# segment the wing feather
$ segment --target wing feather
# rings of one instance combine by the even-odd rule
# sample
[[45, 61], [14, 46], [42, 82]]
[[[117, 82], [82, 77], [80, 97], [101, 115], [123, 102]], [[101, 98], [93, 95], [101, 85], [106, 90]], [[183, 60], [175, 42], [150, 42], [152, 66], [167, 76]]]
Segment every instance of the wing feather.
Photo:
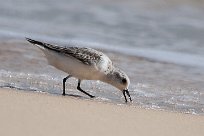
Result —
[[101, 62], [99, 61], [103, 61], [103, 56], [106, 56], [103, 53], [90, 48], [80, 47], [64, 47], [50, 44], [41, 42], [39, 41], [33, 40], [29, 38], [26, 38], [26, 40], [33, 44], [36, 44], [47, 49], [54, 51], [59, 52], [65, 55], [70, 56], [77, 59], [83, 63], [87, 65], [93, 65], [99, 63]]

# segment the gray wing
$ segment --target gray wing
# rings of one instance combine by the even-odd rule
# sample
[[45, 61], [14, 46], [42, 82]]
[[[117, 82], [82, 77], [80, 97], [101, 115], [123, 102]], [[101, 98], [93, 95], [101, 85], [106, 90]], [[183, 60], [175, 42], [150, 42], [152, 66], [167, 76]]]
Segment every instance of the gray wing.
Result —
[[90, 48], [86, 48], [74, 47], [65, 47], [62, 49], [62, 53], [65, 55], [68, 55], [73, 57], [77, 59], [83, 63], [89, 65], [91, 65], [99, 63], [102, 59], [102, 57], [104, 54], [100, 52]]
[[103, 53], [90, 48], [71, 47], [64, 47], [50, 44], [41, 42], [39, 41], [33, 40], [29, 38], [26, 38], [26, 40], [33, 44], [36, 44], [49, 50], [50, 50], [61, 53], [65, 55], [70, 56], [77, 59], [83, 63], [89, 65], [97, 64], [99, 62], [103, 59], [102, 57], [104, 54]]

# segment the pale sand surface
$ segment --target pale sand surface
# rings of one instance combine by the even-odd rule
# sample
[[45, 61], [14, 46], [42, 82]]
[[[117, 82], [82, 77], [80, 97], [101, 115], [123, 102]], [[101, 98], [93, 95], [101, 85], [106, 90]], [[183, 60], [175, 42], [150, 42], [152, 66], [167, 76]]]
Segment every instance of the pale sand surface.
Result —
[[100, 103], [93, 100], [83, 100], [67, 96], [58, 96], [49, 94], [29, 92], [19, 91], [8, 89], [0, 89], [0, 136], [62, 136], [77, 135], [92, 136], [90, 135], [98, 136], [103, 135], [118, 136], [122, 135], [141, 136], [204, 136], [204, 116], [200, 116], [177, 113], [173, 113], [162, 111], [147, 110], [130, 106], [122, 106], [104, 103]]

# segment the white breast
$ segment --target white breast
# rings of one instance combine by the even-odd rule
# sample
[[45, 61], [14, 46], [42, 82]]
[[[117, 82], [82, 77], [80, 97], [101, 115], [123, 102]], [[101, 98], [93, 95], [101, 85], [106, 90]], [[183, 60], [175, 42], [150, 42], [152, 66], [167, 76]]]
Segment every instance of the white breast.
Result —
[[87, 65], [78, 60], [73, 57], [61, 54], [60, 53], [44, 49], [43, 51], [50, 65], [54, 66], [55, 67], [60, 70], [61, 70], [73, 76], [82, 80], [84, 79], [89, 80], [100, 80], [101, 76], [105, 75], [104, 74], [103, 71], [105, 70], [107, 66], [107, 62], [105, 61], [100, 62], [100, 67], [97, 66], [99, 65]]

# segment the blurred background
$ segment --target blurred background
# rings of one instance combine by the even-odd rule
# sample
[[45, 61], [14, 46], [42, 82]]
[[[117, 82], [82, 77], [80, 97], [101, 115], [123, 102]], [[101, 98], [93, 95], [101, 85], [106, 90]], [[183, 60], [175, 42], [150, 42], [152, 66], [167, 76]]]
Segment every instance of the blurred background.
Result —
[[[149, 108], [170, 110], [194, 114], [204, 114], [204, 51], [204, 0], [117, 0], [57, 0], [0, 0], [0, 64], [0, 83], [1, 87], [9, 87], [24, 90], [40, 91], [59, 94], [61, 93], [61, 79], [67, 75], [48, 65], [46, 60], [38, 49], [30, 45], [25, 41], [24, 37], [28, 37], [46, 42], [57, 44], [64, 46], [83, 46], [95, 48], [106, 53], [113, 61], [118, 66], [125, 70], [130, 77], [131, 81], [130, 93], [133, 97], [134, 105]], [[99, 101], [106, 101], [121, 104], [124, 102], [120, 92], [113, 88], [100, 82], [90, 81], [92, 82], [84, 82], [85, 89], [97, 96]], [[75, 90], [76, 80], [72, 79], [67, 86], [72, 94], [82, 95]]]

